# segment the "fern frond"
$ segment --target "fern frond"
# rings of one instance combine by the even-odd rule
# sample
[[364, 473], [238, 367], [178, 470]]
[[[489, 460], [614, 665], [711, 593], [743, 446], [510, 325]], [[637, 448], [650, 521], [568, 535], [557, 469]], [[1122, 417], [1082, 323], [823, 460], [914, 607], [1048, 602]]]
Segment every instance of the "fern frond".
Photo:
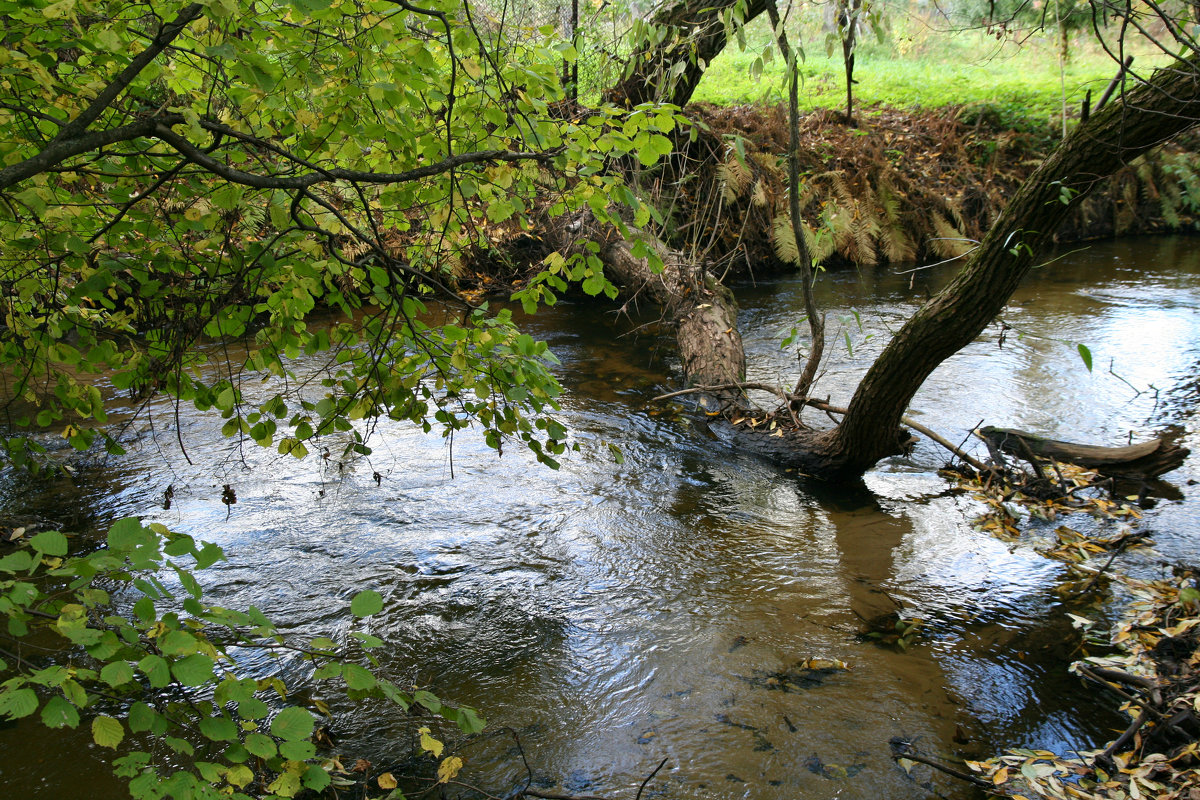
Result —
[[897, 192], [890, 182], [885, 178], [878, 183], [876, 190], [876, 198], [884, 219], [890, 223], [898, 223], [900, 216], [900, 198]]
[[751, 203], [755, 206], [760, 208], [765, 207], [769, 204], [769, 200], [764, 182], [761, 178], [755, 182], [754, 188], [751, 194]]
[[790, 215], [785, 212], [777, 215], [772, 221], [771, 236], [774, 249], [776, 254], [780, 260], [789, 263], [799, 265], [800, 259], [799, 249], [797, 245], [791, 223]]
[[829, 229], [823, 227], [816, 230], [811, 229], [807, 224], [802, 224], [802, 230], [809, 252], [814, 264], [823, 264], [835, 251], [833, 237]]
[[936, 237], [931, 239], [929, 243], [930, 250], [942, 258], [951, 258], [963, 255], [974, 247], [973, 243], [967, 241], [960, 229], [956, 227], [939, 212], [934, 212], [931, 217]]
[[724, 161], [718, 166], [717, 178], [721, 182], [724, 200], [731, 203], [742, 197], [746, 189], [750, 186], [754, 176], [749, 167], [738, 156], [731, 148]]

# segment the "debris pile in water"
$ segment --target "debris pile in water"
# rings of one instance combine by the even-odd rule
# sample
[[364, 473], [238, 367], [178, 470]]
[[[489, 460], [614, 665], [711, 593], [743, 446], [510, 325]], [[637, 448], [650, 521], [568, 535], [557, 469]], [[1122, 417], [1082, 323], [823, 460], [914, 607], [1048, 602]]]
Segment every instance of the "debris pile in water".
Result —
[[[1063, 755], [1044, 750], [1015, 749], [985, 761], [965, 761], [969, 773], [934, 765], [986, 789], [993, 795], [1016, 798], [1087, 798], [1095, 800], [1200, 800], [1200, 568], [1175, 567], [1172, 576], [1153, 580], [1135, 578], [1110, 569], [1117, 555], [1130, 547], [1148, 547], [1147, 533], [1128, 526], [1114, 537], [1089, 536], [1061, 525], [1036, 548], [1044, 555], [1067, 564], [1072, 572], [1059, 592], [1080, 599], [1112, 582], [1131, 598], [1105, 636], [1092, 619], [1071, 614], [1077, 626], [1112, 649], [1106, 655], [1090, 655], [1070, 665], [1071, 671], [1112, 695], [1129, 717], [1129, 726], [1106, 747]], [[1136, 524], [1141, 515], [1134, 506], [1093, 492], [1039, 499], [1002, 486], [959, 476], [960, 482], [989, 507], [976, 526], [1010, 542], [1020, 535], [1019, 518], [1054, 520], [1061, 514], [1086, 512], [1110, 521]], [[894, 756], [907, 771], [916, 762], [931, 763], [904, 744], [894, 745]], [[1094, 485], [1095, 475], [1074, 467], [1060, 466], [1063, 476], [1079, 486]], [[1099, 568], [1087, 563], [1096, 558], [1105, 559]]]

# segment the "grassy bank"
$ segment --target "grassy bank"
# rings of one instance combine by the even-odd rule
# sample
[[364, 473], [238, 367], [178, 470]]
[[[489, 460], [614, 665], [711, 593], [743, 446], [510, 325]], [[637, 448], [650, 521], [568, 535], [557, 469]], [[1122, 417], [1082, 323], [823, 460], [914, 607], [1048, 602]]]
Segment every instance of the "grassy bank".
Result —
[[[1022, 129], [1061, 125], [1064, 88], [1069, 118], [1077, 115], [1086, 91], [1091, 88], [1094, 103], [1117, 71], [1113, 60], [1084, 34], [1071, 39], [1070, 56], [1060, 73], [1058, 42], [1048, 34], [1031, 35], [1022, 42], [999, 41], [982, 30], [946, 32], [919, 18], [904, 17], [893, 21], [883, 43], [871, 35], [856, 50], [855, 87], [856, 106], [882, 104], [894, 107], [930, 109], [948, 106], [977, 105], [993, 108], [1007, 127]], [[763, 18], [748, 25], [744, 48], [734, 41], [708, 68], [693, 99], [721, 105], [782, 102], [786, 98], [785, 65], [770, 46], [770, 29]], [[811, 19], [796, 26], [791, 36], [798, 36], [805, 55], [800, 103], [805, 110], [845, 108], [845, 84], [840, 45], [831, 57], [826, 52], [826, 33]], [[1145, 68], [1153, 62], [1150, 53], [1141, 54], [1136, 64]]]

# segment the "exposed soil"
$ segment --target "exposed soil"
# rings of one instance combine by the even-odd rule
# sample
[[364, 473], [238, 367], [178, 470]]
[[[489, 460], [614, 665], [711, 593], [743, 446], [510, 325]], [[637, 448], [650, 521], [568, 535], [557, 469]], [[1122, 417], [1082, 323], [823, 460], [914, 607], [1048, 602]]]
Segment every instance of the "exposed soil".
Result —
[[[1030, 132], [1002, 127], [994, 116], [974, 108], [954, 107], [924, 111], [875, 107], [862, 110], [857, 128], [844, 125], [835, 111], [817, 111], [801, 117], [805, 177], [801, 200], [811, 253], [823, 265], [927, 261], [962, 255], [978, 241], [1015, 190], [1059, 140], [1054, 131]], [[786, 189], [787, 111], [785, 105], [719, 107], [697, 104], [686, 109], [696, 126], [694, 141], [685, 130], [678, 137], [678, 150], [667, 162], [649, 170], [633, 170], [644, 199], [654, 203], [667, 219], [658, 236], [682, 252], [709, 261], [719, 273], [763, 275], [790, 266]], [[1192, 134], [1130, 164], [1100, 186], [1076, 209], [1055, 237], [1062, 242], [1158, 232], [1196, 230], [1200, 216], [1200, 157], [1196, 155], [1198, 136]], [[465, 287], [503, 290], [536, 271], [548, 250], [536, 236], [513, 229], [511, 236], [495, 236], [493, 250], [480, 252], [463, 280]]]

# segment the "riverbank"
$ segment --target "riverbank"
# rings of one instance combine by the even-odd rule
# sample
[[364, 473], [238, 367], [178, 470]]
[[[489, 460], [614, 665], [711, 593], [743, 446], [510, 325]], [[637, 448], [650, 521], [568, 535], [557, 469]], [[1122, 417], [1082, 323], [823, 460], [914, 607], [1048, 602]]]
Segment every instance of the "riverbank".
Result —
[[[1052, 128], [1018, 130], [1001, 126], [999, 115], [980, 107], [950, 106], [925, 112], [877, 106], [861, 110], [858, 127], [842, 125], [838, 112], [818, 111], [802, 116], [802, 209], [814, 258], [822, 264], [866, 264], [931, 260], [962, 255], [981, 238], [1019, 185], [1056, 146], [1060, 138]], [[684, 221], [720, 217], [713, 257], [739, 270], [738, 261], [778, 263], [786, 210], [786, 179], [787, 117], [785, 105], [728, 107], [702, 106], [688, 111], [707, 134], [685, 149], [685, 161], [676, 178]], [[1133, 163], [1092, 191], [1056, 235], [1060, 243], [1138, 234], [1196, 230], [1200, 201], [1200, 161], [1192, 138], [1166, 147]], [[744, 245], [744, 258], [735, 252]]]
[[[846, 126], [834, 110], [818, 110], [801, 116], [802, 210], [809, 247], [816, 262], [826, 267], [936, 261], [965, 255], [980, 239], [1020, 184], [1053, 149], [1061, 136], [1053, 126], [1019, 129], [1005, 127], [999, 114], [985, 106], [949, 106], [932, 110], [897, 109], [878, 105], [860, 110], [857, 127]], [[677, 137], [677, 151], [656, 168], [634, 173], [641, 201], [654, 204], [663, 222], [651, 231], [682, 252], [707, 261], [716, 275], [757, 277], [790, 269], [786, 182], [787, 114], [785, 105], [719, 106], [693, 103], [686, 111], [694, 126]], [[1165, 232], [1193, 232], [1200, 229], [1200, 139], [1193, 134], [1135, 161], [1101, 184], [1077, 206], [1055, 237], [1061, 243]], [[459, 277], [465, 287], [499, 291], [534, 274], [549, 251], [538, 237], [513, 225], [506, 231], [494, 231], [489, 249], [481, 249]]]

